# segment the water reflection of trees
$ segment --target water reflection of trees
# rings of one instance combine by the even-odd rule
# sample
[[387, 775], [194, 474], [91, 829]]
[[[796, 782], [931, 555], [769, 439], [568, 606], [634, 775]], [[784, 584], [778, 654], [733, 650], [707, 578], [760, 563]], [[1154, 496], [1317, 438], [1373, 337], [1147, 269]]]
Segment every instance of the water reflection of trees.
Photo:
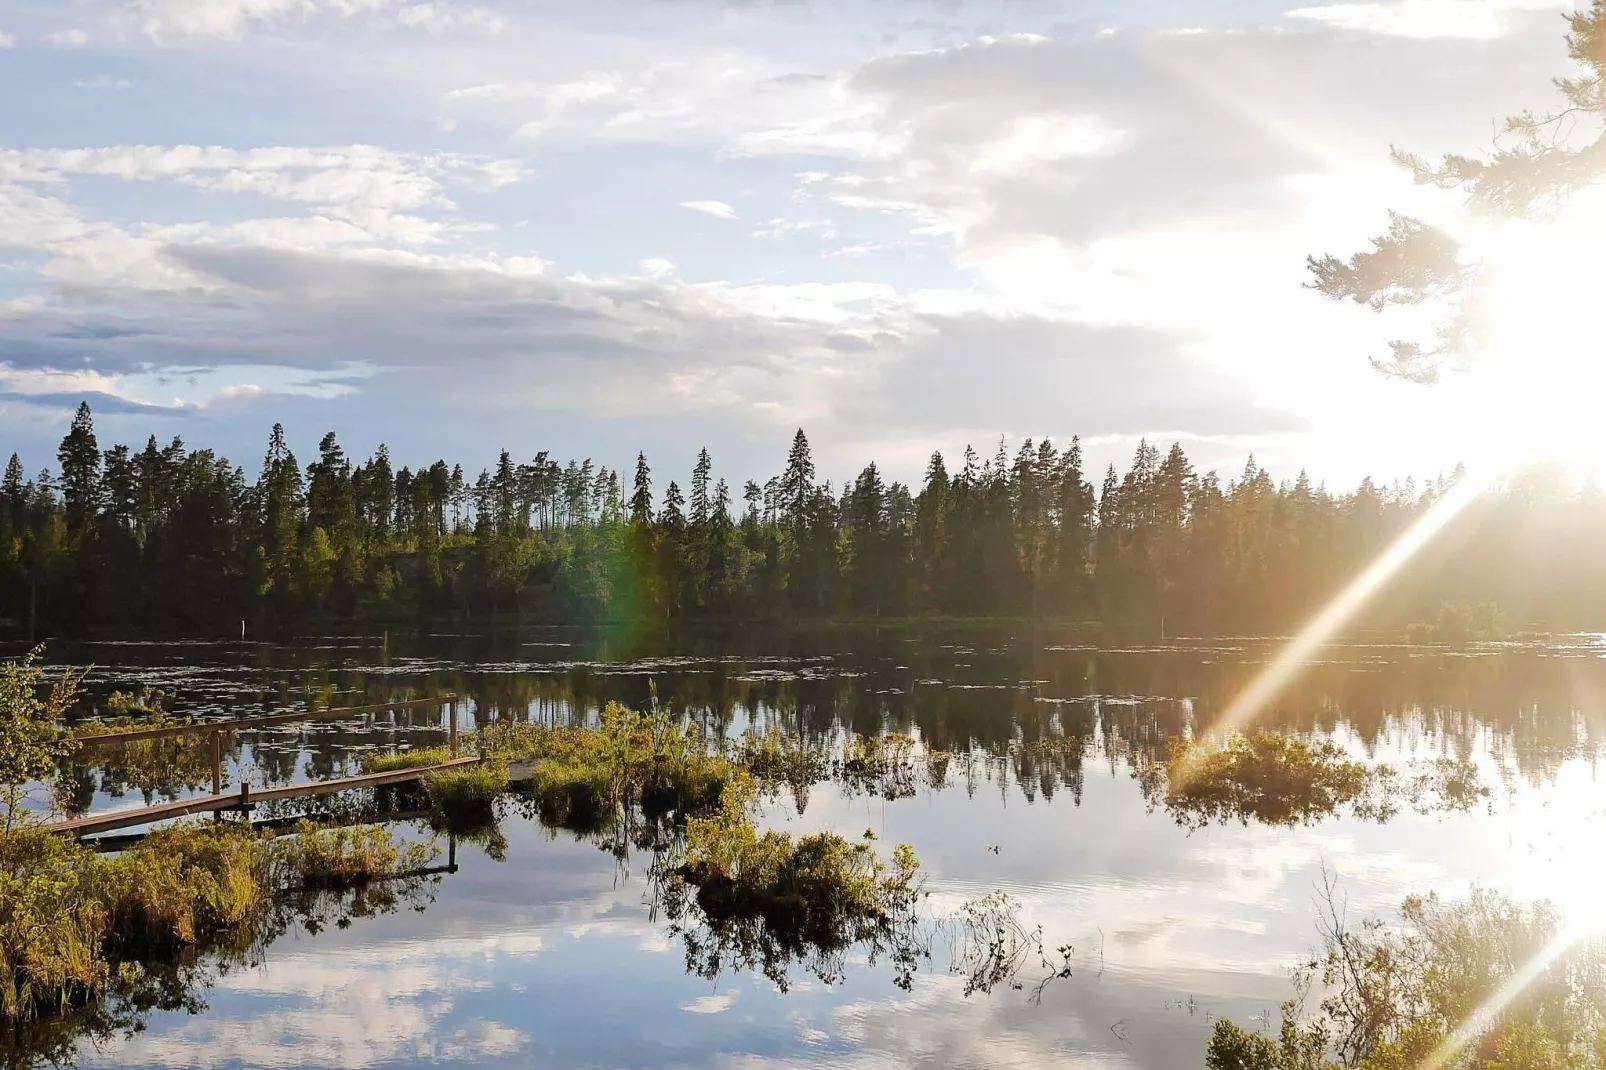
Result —
[[[1209, 735], [1215, 718], [1264, 663], [1270, 646], [1260, 641], [1158, 651], [1101, 651], [1075, 647], [1058, 634], [789, 633], [756, 629], [748, 633], [684, 638], [676, 648], [592, 640], [568, 632], [552, 633], [573, 646], [530, 646], [520, 634], [495, 639], [392, 637], [383, 650], [357, 639], [307, 648], [251, 647], [249, 667], [239, 667], [240, 649], [156, 648], [102, 671], [101, 687], [138, 683], [176, 691], [179, 712], [240, 714], [392, 701], [450, 692], [465, 695], [464, 713], [479, 723], [525, 718], [552, 723], [589, 719], [610, 700], [642, 708], [654, 689], [661, 707], [699, 725], [706, 737], [737, 736], [746, 727], [774, 728], [818, 747], [847, 735], [907, 734], [948, 755], [993, 755], [990, 767], [953, 770], [972, 787], [999, 773], [1001, 755], [1013, 762], [1008, 780], [1029, 798], [1080, 797], [1082, 763], [1094, 756], [1115, 767], [1135, 753], [1163, 760], [1173, 739]], [[1596, 754], [1606, 733], [1606, 661], [1534, 649], [1506, 649], [1485, 657], [1387, 647], [1330, 650], [1330, 660], [1312, 666], [1256, 727], [1343, 737], [1375, 755], [1465, 759], [1487, 751], [1516, 781], [1543, 782], [1570, 759]], [[251, 732], [229, 737], [226, 758], [259, 784], [350, 773], [367, 750], [443, 743], [446, 729], [438, 711], [414, 710]], [[118, 779], [80, 776], [72, 787], [77, 801], [131, 787]], [[1038, 741], [1073, 739], [1099, 746], [1045, 755], [1030, 749]]]

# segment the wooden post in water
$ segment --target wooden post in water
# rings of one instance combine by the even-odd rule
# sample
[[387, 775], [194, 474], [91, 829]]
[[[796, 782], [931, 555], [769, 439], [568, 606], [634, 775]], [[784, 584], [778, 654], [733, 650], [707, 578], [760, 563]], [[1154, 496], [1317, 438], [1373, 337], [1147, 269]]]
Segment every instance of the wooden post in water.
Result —
[[246, 817], [249, 818], [251, 804], [249, 800], [249, 779], [242, 774], [240, 786], [239, 801], [239, 808]]
[[222, 782], [221, 759], [222, 753], [221, 730], [214, 730], [211, 735], [212, 779], [214, 796], [221, 794]]
[[448, 702], [449, 736], [449, 756], [455, 759], [458, 755], [458, 739], [457, 706], [455, 699]]

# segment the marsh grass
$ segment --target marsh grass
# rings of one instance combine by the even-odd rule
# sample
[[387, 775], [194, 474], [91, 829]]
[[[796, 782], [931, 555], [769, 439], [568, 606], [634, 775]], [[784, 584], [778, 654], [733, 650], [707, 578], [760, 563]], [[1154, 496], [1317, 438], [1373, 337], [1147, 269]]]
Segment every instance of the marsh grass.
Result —
[[741, 963], [759, 966], [776, 983], [785, 986], [786, 965], [798, 957], [813, 960], [816, 974], [829, 980], [836, 971], [825, 966], [855, 944], [881, 945], [893, 930], [912, 921], [919, 895], [918, 862], [908, 845], [898, 845], [887, 862], [875, 852], [873, 832], [855, 842], [830, 831], [795, 837], [777, 830], [760, 832], [748, 815], [758, 788], [751, 775], [739, 771], [727, 786], [718, 811], [687, 821], [684, 860], [674, 871], [666, 892], [672, 913], [683, 915], [690, 899], [707, 923], [708, 935], [687, 941], [688, 964], [703, 973], [717, 968], [733, 950]]
[[505, 764], [501, 760], [489, 759], [477, 765], [434, 773], [425, 779], [423, 789], [436, 821], [444, 828], [471, 828], [495, 823], [497, 801], [509, 788]]
[[381, 825], [356, 825], [322, 829], [310, 821], [302, 821], [293, 835], [274, 845], [273, 861], [280, 871], [279, 884], [282, 888], [324, 890], [346, 888], [422, 868], [439, 856], [439, 849], [435, 842], [398, 844], [389, 828]]
[[360, 769], [363, 774], [379, 773], [419, 768], [441, 764], [451, 759], [450, 751], [446, 746], [414, 749], [384, 754], [368, 754], [363, 756], [360, 763]]
[[181, 824], [155, 830], [135, 847], [116, 855], [103, 855], [32, 825], [0, 837], [0, 1022], [32, 1020], [90, 1002], [137, 972], [202, 947], [250, 947], [285, 897], [347, 888], [416, 871], [439, 854], [434, 843], [397, 844], [389, 830], [379, 826], [321, 829], [305, 821], [293, 835], [277, 840], [233, 822]]
[[482, 756], [529, 763], [530, 779], [527, 790], [544, 822], [582, 830], [599, 830], [612, 824], [620, 813], [638, 807], [648, 818], [673, 813], [688, 814], [717, 805], [731, 765], [724, 757], [707, 751], [694, 727], [681, 725], [661, 713], [640, 713], [611, 702], [601, 712], [596, 726], [550, 726], [523, 722], [492, 725], [478, 734], [476, 744]]

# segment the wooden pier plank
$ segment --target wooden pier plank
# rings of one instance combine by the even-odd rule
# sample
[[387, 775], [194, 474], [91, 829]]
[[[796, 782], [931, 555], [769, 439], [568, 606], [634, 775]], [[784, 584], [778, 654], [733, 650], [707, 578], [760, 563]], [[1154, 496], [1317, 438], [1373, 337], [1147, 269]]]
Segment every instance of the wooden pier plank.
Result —
[[100, 832], [108, 832], [199, 813], [238, 809], [244, 797], [250, 805], [382, 786], [420, 779], [436, 772], [477, 764], [481, 759], [472, 755], [451, 759], [440, 764], [289, 785], [246, 793], [229, 793], [200, 796], [134, 809], [92, 814], [43, 826], [48, 831], [80, 837]]

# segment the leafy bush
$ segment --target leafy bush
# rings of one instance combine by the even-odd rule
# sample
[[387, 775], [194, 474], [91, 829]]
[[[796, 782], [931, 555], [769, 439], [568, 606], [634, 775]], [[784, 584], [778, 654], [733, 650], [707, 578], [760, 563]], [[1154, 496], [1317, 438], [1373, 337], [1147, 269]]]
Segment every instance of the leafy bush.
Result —
[[26, 806], [35, 786], [51, 777], [60, 762], [75, 749], [73, 742], [59, 730], [57, 723], [75, 703], [82, 673], [64, 671], [46, 690], [44, 668], [37, 663], [43, 648], [38, 646], [19, 659], [0, 662], [0, 833], [7, 833], [29, 819]]
[[[1285, 1004], [1280, 1038], [1276, 1041], [1247, 1032], [1229, 1021], [1218, 1022], [1206, 1053], [1206, 1070], [1318, 1070], [1336, 1066], [1364, 1070], [1408, 1070], [1425, 1065], [1492, 1070], [1595, 1070], [1606, 1057], [1606, 946], [1598, 936], [1571, 943], [1559, 940], [1563, 919], [1549, 903], [1522, 904], [1477, 888], [1467, 899], [1450, 903], [1433, 895], [1406, 898], [1397, 922], [1374, 918], [1350, 928], [1329, 884], [1321, 926], [1325, 949], [1301, 966], [1296, 975], [1300, 988], [1320, 987], [1320, 1014], [1301, 1021], [1296, 1003]], [[1532, 969], [1534, 975], [1504, 1002], [1491, 999], [1520, 971]]]

